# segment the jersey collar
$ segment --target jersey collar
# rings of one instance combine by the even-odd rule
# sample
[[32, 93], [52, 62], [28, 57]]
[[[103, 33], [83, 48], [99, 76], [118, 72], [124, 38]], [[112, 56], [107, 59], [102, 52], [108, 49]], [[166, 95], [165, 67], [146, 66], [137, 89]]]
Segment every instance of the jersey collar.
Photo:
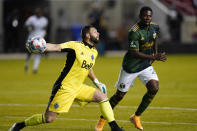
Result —
[[95, 47], [91, 45], [84, 41], [83, 40], [84, 45], [90, 47], [88, 48], [92, 48]]

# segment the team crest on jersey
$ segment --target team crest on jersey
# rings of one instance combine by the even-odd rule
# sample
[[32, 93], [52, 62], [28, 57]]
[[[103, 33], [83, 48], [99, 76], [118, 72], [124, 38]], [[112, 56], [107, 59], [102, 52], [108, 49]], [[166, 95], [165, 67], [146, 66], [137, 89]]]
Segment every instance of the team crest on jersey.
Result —
[[153, 36], [154, 40], [155, 39], [157, 35], [154, 31]]
[[94, 60], [94, 55], [91, 55], [91, 59]]
[[82, 53], [81, 51], [81, 55], [84, 55], [83, 51]]
[[57, 103], [55, 103], [54, 106], [55, 109], [59, 108], [59, 104]]

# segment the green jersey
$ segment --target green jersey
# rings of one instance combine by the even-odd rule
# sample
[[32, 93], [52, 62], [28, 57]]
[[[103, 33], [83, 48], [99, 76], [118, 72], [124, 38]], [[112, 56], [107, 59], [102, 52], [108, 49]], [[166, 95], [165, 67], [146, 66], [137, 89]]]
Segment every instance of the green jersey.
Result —
[[152, 22], [151, 22], [149, 27], [148, 29], [143, 26], [140, 22], [137, 22], [129, 31], [128, 36], [129, 48], [127, 52], [124, 57], [122, 66], [125, 71], [129, 73], [133, 73], [141, 71], [146, 68], [150, 66], [150, 60], [146, 59], [144, 59], [134, 58], [129, 51], [130, 50], [137, 50], [145, 54], [152, 55], [154, 52], [153, 47], [155, 43], [155, 39], [158, 37], [159, 31], [159, 27], [156, 23]]

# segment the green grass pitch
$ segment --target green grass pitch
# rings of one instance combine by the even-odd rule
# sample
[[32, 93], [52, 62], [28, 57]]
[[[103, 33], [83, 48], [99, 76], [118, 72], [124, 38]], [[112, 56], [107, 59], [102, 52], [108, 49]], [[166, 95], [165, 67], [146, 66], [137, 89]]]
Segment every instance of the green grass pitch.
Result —
[[[153, 64], [160, 80], [160, 89], [157, 95], [147, 110], [143, 114], [141, 118], [143, 126], [145, 131], [197, 131], [197, 55], [169, 55], [166, 62], [156, 62]], [[16, 59], [0, 60], [0, 131], [7, 131], [11, 125], [16, 122], [21, 121], [30, 116], [37, 113], [42, 113], [45, 111], [53, 84], [59, 75], [65, 63], [66, 58], [62, 58], [55, 59], [50, 57], [48, 58], [42, 58], [38, 74], [32, 74], [30, 69], [29, 73], [24, 74], [24, 59]], [[24, 131], [94, 131], [94, 126], [99, 117], [100, 113], [97, 104], [93, 103], [81, 108], [75, 102], [69, 112], [65, 114], [60, 115], [54, 123], [25, 128]], [[146, 91], [146, 89], [142, 83], [137, 79], [133, 86], [123, 100], [114, 111], [118, 124], [127, 131], [137, 131], [132, 124], [128, 121], [130, 115], [134, 113], [143, 96]], [[117, 79], [122, 61], [122, 57], [104, 57], [97, 59], [96, 64], [93, 69], [99, 80], [107, 85], [108, 91], [108, 98], [117, 90], [113, 87]], [[104, 131], [110, 131], [109, 126], [106, 124]], [[93, 85], [91, 81], [87, 79], [85, 83]]]

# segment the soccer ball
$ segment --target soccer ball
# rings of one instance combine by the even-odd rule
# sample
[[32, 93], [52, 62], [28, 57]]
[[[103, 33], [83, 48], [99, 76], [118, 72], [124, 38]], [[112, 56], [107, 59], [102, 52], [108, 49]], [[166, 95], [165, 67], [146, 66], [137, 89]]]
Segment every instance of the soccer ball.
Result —
[[28, 40], [26, 44], [26, 47], [31, 54], [32, 52], [38, 54], [39, 53], [43, 53], [45, 51], [46, 47], [46, 43], [45, 39], [39, 36], [34, 36], [36, 37], [33, 37], [29, 39]]

